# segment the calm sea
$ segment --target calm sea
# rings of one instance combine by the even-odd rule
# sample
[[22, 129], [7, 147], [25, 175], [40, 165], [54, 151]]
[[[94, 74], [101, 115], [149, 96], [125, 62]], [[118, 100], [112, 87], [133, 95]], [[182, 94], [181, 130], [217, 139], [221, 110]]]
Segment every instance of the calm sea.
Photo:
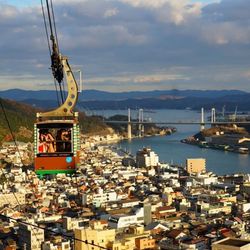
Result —
[[[244, 173], [250, 173], [250, 156], [247, 155], [221, 151], [217, 150], [200, 148], [196, 146], [181, 143], [180, 140], [196, 133], [200, 129], [198, 125], [177, 125], [177, 132], [169, 136], [158, 136], [133, 139], [132, 141], [123, 141], [118, 143], [117, 146], [121, 147], [134, 154], [143, 147], [149, 147], [158, 154], [161, 162], [175, 163], [184, 166], [187, 158], [206, 158], [207, 171], [212, 171], [217, 174]], [[151, 119], [155, 122], [159, 121], [199, 121], [200, 117], [200, 113], [189, 110], [154, 110], [153, 112], [149, 111], [144, 114], [145, 119]], [[104, 111], [95, 111], [95, 114], [103, 115], [107, 117], [116, 114], [127, 114], [127, 112], [123, 110], [119, 111], [115, 110], [106, 110]], [[132, 111], [132, 118], [136, 118], [138, 112]]]

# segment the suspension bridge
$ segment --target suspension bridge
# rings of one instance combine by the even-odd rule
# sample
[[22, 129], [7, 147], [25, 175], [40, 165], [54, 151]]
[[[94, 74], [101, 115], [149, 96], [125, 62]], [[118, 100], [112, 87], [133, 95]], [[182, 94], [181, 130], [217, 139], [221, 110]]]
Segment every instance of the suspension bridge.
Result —
[[136, 120], [131, 120], [131, 112], [129, 108], [128, 111], [128, 120], [126, 121], [122, 120], [105, 120], [105, 123], [110, 124], [126, 124], [127, 126], [127, 135], [128, 139], [132, 139], [132, 125], [138, 125], [138, 131], [139, 137], [141, 137], [144, 130], [144, 125], [150, 124], [163, 125], [170, 125], [168, 126], [175, 125], [200, 125], [200, 131], [204, 130], [205, 129], [205, 125], [215, 126], [232, 125], [250, 125], [250, 120], [245, 120], [239, 121], [235, 119], [237, 118], [231, 120], [225, 121], [216, 121], [216, 116], [214, 107], [211, 111], [211, 120], [209, 121], [205, 121], [204, 109], [202, 107], [201, 111], [201, 115], [200, 120], [190, 120], [168, 121], [149, 121], [144, 119], [143, 114], [143, 109], [139, 109], [138, 112], [138, 119]]

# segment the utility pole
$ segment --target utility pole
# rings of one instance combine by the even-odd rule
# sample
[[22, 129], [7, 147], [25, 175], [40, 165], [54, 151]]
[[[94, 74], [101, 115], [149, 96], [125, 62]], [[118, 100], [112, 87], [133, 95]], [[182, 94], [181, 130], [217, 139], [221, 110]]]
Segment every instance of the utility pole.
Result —
[[138, 123], [139, 121], [138, 127], [138, 131], [139, 137], [142, 137], [144, 130], [143, 123], [142, 125], [143, 121], [143, 109], [139, 109], [138, 118]]
[[201, 111], [201, 124], [200, 131], [203, 131], [205, 129], [204, 116], [204, 109], [202, 106]]
[[212, 108], [211, 113], [211, 123], [215, 123], [216, 121], [215, 108]]

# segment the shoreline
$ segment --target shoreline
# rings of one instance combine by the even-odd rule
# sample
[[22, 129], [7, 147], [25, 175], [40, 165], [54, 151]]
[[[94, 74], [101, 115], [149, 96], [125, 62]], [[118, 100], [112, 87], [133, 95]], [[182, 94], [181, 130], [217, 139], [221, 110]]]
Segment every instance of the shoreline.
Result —
[[219, 150], [222, 151], [235, 153], [240, 154], [247, 154], [249, 155], [250, 153], [248, 149], [243, 147], [242, 148], [232, 147], [228, 145], [213, 144], [209, 143], [205, 144], [205, 145], [198, 143], [194, 143], [186, 141], [184, 139], [180, 142], [187, 144], [197, 146], [201, 148], [206, 148], [215, 150]]
[[161, 133], [142, 135], [144, 136], [135, 136], [133, 135], [130, 139], [122, 135], [116, 133], [104, 135], [83, 135], [81, 136], [84, 143], [80, 144], [82, 145], [85, 145], [85, 147], [91, 146], [100, 145], [110, 144], [126, 140], [128, 141], [132, 141], [134, 139], [141, 139], [150, 137], [167, 136], [168, 136], [176, 132], [178, 130], [174, 129], [173, 129], [171, 133], [159, 134]]
[[240, 154], [244, 154], [249, 155], [250, 153], [248, 148], [243, 146], [241, 147], [236, 145], [220, 144], [213, 143], [199, 140], [192, 140], [187, 138], [185, 139], [180, 140], [181, 143], [183, 143], [200, 147], [201, 148], [205, 148], [222, 151], [235, 153]]

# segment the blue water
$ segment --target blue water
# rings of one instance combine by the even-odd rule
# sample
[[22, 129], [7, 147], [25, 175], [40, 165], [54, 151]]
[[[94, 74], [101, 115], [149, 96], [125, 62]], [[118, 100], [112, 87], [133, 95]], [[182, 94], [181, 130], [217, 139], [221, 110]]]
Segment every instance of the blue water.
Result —
[[[194, 134], [199, 131], [199, 125], [185, 125], [179, 126], [177, 126], [177, 132], [169, 136], [158, 136], [133, 139], [132, 141], [122, 141], [117, 145], [127, 150], [133, 154], [138, 150], [145, 146], [149, 147], [159, 155], [160, 161], [179, 164], [184, 166], [187, 158], [206, 158], [206, 166], [208, 171], [212, 171], [217, 174], [244, 173], [250, 173], [250, 156], [247, 154], [240, 154], [210, 149], [200, 148], [196, 146], [181, 143], [180, 140]], [[200, 117], [200, 113], [189, 110], [156, 110], [156, 113], [144, 113], [147, 119], [152, 119], [152, 121], [199, 121]], [[126, 111], [116, 111], [110, 110], [108, 111], [99, 111], [101, 115], [105, 115], [107, 117], [116, 114], [126, 114]], [[136, 118], [136, 111], [132, 111], [132, 117]]]

